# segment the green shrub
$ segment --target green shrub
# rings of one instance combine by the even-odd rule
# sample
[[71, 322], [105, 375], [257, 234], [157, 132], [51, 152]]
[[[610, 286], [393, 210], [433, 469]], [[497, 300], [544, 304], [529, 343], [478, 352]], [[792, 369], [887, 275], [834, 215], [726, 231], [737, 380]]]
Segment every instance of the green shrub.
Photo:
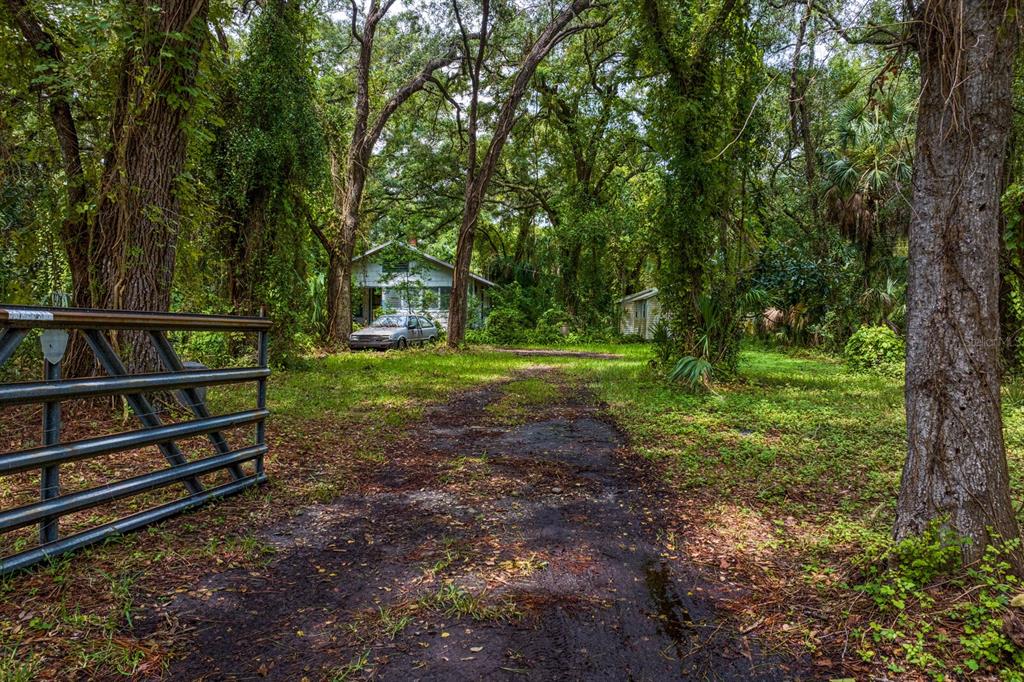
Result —
[[486, 330], [476, 329], [467, 329], [465, 332], [464, 339], [467, 344], [491, 344], [493, 342]]
[[[182, 360], [199, 362], [209, 367], [229, 367], [233, 365], [252, 364], [255, 358], [255, 343], [241, 334], [217, 332], [195, 331], [172, 335], [171, 340]], [[239, 357], [240, 352], [251, 357]]]
[[570, 319], [563, 309], [555, 308], [550, 308], [541, 315], [532, 336], [532, 342], [540, 344], [555, 344], [564, 343], [565, 339], [562, 333], [562, 327], [570, 324]]
[[500, 307], [492, 310], [486, 320], [485, 329], [492, 342], [506, 344], [522, 342], [526, 337], [529, 330], [525, 315], [516, 307]]
[[861, 326], [850, 338], [846, 344], [844, 354], [849, 365], [855, 368], [877, 371], [888, 374], [897, 374], [902, 372], [905, 353], [905, 343], [890, 327], [880, 326]]

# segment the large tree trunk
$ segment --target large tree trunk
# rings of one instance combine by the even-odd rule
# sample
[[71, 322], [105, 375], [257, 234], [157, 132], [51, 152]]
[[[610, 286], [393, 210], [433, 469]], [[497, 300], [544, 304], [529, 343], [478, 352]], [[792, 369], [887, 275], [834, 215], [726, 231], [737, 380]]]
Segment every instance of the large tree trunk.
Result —
[[[479, 76], [483, 58], [483, 48], [479, 51], [474, 66], [473, 101], [469, 124], [472, 130], [469, 151], [470, 156], [462, 219], [459, 233], [447, 332], [447, 345], [451, 348], [458, 348], [464, 340], [467, 323], [469, 281], [469, 271], [476, 228], [483, 202], [500, 155], [516, 121], [518, 108], [538, 65], [557, 44], [583, 28], [568, 28], [570, 23], [593, 6], [593, 0], [576, 0], [554, 17], [537, 38], [525, 56], [500, 110], [490, 142], [478, 170], [476, 163], [476, 101], [479, 91]], [[485, 3], [484, 22], [479, 35], [486, 36], [487, 5]]]
[[[1001, 355], [1003, 373], [1012, 372], [1020, 368], [1021, 324], [1014, 311], [1013, 300], [1014, 278], [1019, 276], [1013, 270], [1014, 258], [1018, 262], [1024, 262], [1018, 255], [1010, 251], [1005, 240], [1007, 221], [1006, 211], [1001, 211], [999, 216], [1000, 274], [1000, 309]], [[1016, 126], [1011, 126], [1011, 132], [1007, 147], [1007, 152], [1002, 179], [1000, 194], [1004, 194], [1009, 186], [1015, 181], [1017, 166], [1014, 162], [1018, 157], [1019, 145]]]
[[347, 348], [352, 327], [351, 312], [351, 264], [359, 223], [359, 214], [369, 160], [374, 142], [368, 139], [370, 108], [370, 76], [376, 27], [391, 5], [388, 1], [382, 8], [377, 0], [372, 0], [361, 34], [355, 33], [356, 5], [352, 5], [352, 17], [353, 35], [359, 44], [359, 56], [356, 71], [356, 92], [353, 128], [346, 155], [344, 168], [339, 167], [341, 155], [333, 151], [331, 172], [336, 222], [329, 250], [328, 306], [327, 344], [335, 348]]
[[[112, 125], [112, 146], [102, 181], [93, 254], [95, 303], [104, 308], [165, 311], [169, 309], [181, 208], [176, 186], [185, 164], [187, 140], [185, 125], [198, 70], [200, 55], [206, 36], [207, 0], [161, 0], [149, 3], [135, 2], [136, 16], [143, 17], [128, 54]], [[121, 334], [118, 340], [130, 371], [152, 371], [160, 366], [155, 351], [142, 333]]]
[[351, 329], [351, 312], [343, 305], [346, 299], [343, 286], [346, 281], [350, 282], [350, 277], [345, 276], [345, 269], [342, 264], [341, 258], [332, 251], [329, 256], [327, 283], [327, 317], [326, 330], [327, 338], [347, 339], [345, 319], [349, 320], [347, 326]]
[[360, 181], [359, 198], [352, 197], [352, 203], [348, 203], [342, 215], [342, 226], [339, 240], [333, 247], [330, 255], [329, 288], [328, 293], [331, 299], [328, 303], [328, 342], [335, 347], [347, 348], [349, 335], [352, 331], [352, 262], [359, 223], [357, 203], [361, 202], [362, 190]]
[[[89, 193], [83, 169], [78, 135], [70, 103], [72, 98], [58, 76], [47, 84], [51, 117], [59, 141], [68, 188], [68, 218], [60, 229], [72, 279], [72, 305], [86, 307], [121, 308], [133, 310], [168, 310], [181, 206], [174, 187], [184, 167], [187, 139], [184, 125], [192, 100], [200, 56], [206, 37], [207, 0], [157, 0], [151, 3], [132, 0], [129, 15], [139, 22], [128, 46], [111, 123], [111, 148], [105, 159], [95, 218], [92, 225], [81, 211]], [[57, 43], [24, 0], [5, 0], [23, 37], [43, 60], [41, 66], [49, 72], [64, 61]], [[122, 345], [136, 345], [127, 362], [131, 372], [157, 368], [156, 352], [138, 334], [122, 336]], [[76, 337], [72, 341], [66, 373], [71, 376], [87, 372], [91, 364]]]
[[370, 154], [352, 154], [349, 159], [338, 218], [340, 225], [336, 232], [336, 239], [331, 245], [328, 295], [332, 298], [328, 303], [328, 314], [327, 341], [332, 347], [347, 348], [352, 328], [351, 303], [352, 263], [359, 225], [359, 215], [366, 179], [366, 172]]
[[356, 71], [356, 91], [353, 129], [345, 157], [346, 163], [344, 170], [339, 167], [340, 154], [332, 148], [332, 189], [334, 196], [335, 220], [330, 236], [322, 240], [330, 260], [328, 275], [328, 322], [325, 342], [334, 348], [347, 348], [352, 327], [351, 308], [351, 290], [352, 260], [359, 231], [361, 204], [374, 148], [389, 119], [405, 101], [425, 87], [435, 72], [455, 60], [457, 53], [453, 48], [446, 55], [428, 61], [420, 72], [395, 92], [371, 122], [370, 117], [370, 81], [376, 28], [396, 0], [372, 0], [361, 31], [356, 32], [357, 8], [352, 4], [352, 33], [360, 48]]
[[998, 243], [1001, 177], [1011, 121], [1011, 84], [1018, 39], [1013, 10], [1005, 0], [970, 1], [931, 0], [922, 4], [918, 35], [922, 80], [909, 243], [906, 402], [908, 429], [908, 454], [899, 495], [895, 532], [897, 540], [920, 533], [936, 520], [973, 541], [964, 551], [964, 560], [978, 559], [989, 542], [1018, 537], [1019, 531], [1011, 504], [1000, 408]]
[[452, 291], [450, 299], [448, 326], [446, 332], [449, 347], [457, 347], [465, 337], [468, 318], [468, 299], [470, 263], [472, 256], [472, 245], [475, 238], [476, 225], [480, 210], [479, 204], [483, 197], [474, 182], [467, 189], [467, 195], [458, 237]]

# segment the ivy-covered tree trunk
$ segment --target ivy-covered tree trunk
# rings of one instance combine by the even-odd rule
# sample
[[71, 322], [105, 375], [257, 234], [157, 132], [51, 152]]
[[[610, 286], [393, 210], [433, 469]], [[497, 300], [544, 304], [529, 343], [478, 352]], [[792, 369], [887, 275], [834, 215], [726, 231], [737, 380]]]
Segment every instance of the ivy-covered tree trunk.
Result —
[[[72, 98], [56, 76], [46, 86], [50, 99], [50, 112], [61, 149], [68, 186], [68, 217], [60, 231], [72, 277], [72, 303], [77, 306], [145, 310], [168, 310], [181, 208], [176, 186], [184, 166], [187, 141], [186, 120], [192, 100], [200, 56], [206, 37], [207, 0], [159, 0], [153, 3], [132, 0], [129, 15], [137, 22], [126, 46], [123, 67], [111, 120], [109, 147], [98, 192], [96, 215], [90, 217], [83, 211], [90, 194], [83, 170], [80, 142], [70, 104]], [[64, 61], [57, 43], [23, 0], [6, 0], [7, 6], [26, 41], [40, 57], [43, 70], [54, 70]], [[153, 370], [158, 366], [155, 352], [141, 334], [126, 334], [121, 337], [131, 371]], [[67, 375], [86, 373], [91, 365], [76, 338], [71, 345]]]
[[918, 119], [912, 217], [909, 234], [906, 400], [909, 445], [898, 501], [895, 535], [897, 540], [920, 533], [936, 520], [972, 541], [964, 549], [965, 562], [979, 558], [989, 543], [1020, 537], [1011, 501], [1001, 415], [999, 349], [999, 219], [1002, 176], [1012, 116], [1012, 77], [1019, 36], [1014, 2], [992, 0], [964, 3], [947, 0], [930, 0], [921, 5], [917, 33], [922, 86]]
[[[169, 309], [181, 208], [177, 185], [184, 169], [188, 135], [186, 124], [198, 72], [200, 55], [206, 40], [207, 0], [158, 0], [154, 2], [135, 1], [131, 6], [138, 21], [134, 35], [129, 38], [113, 119], [111, 147], [105, 162], [91, 256], [94, 303], [104, 308], [165, 311]], [[142, 332], [118, 335], [130, 371], [153, 371], [160, 366], [154, 349]]]
[[660, 354], [667, 360], [689, 355], [702, 358], [728, 372], [735, 368], [739, 339], [730, 288], [721, 286], [729, 274], [726, 259], [715, 259], [715, 244], [728, 219], [728, 207], [740, 183], [734, 158], [728, 154], [750, 108], [730, 80], [742, 69], [761, 69], [748, 48], [743, 4], [730, 1], [707, 8], [700, 3], [671, 3], [660, 0], [643, 0], [642, 17], [653, 65], [667, 75], [656, 105], [654, 121], [659, 134], [654, 136], [667, 158], [665, 170], [666, 199], [657, 228], [661, 253], [658, 277], [661, 302], [671, 331]]

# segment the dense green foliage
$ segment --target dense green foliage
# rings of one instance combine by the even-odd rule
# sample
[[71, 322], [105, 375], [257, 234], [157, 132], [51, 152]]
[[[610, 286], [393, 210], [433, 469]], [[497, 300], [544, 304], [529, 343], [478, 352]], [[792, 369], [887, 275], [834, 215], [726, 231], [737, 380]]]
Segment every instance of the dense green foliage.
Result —
[[655, 133], [654, 143], [665, 163], [665, 195], [655, 233], [661, 254], [657, 280], [670, 321], [672, 353], [700, 357], [729, 371], [735, 369], [738, 346], [739, 317], [744, 311], [735, 309], [729, 301], [739, 294], [750, 260], [744, 248], [734, 246], [748, 238], [746, 194], [749, 150], [758, 126], [748, 126], [745, 120], [754, 105], [754, 93], [764, 86], [762, 57], [750, 24], [748, 4], [669, 3], [647, 0], [638, 9], [640, 29], [639, 64], [665, 72], [667, 77], [655, 91], [649, 116]]
[[309, 309], [307, 264], [311, 251], [306, 192], [316, 191], [323, 180], [324, 138], [315, 108], [315, 85], [311, 49], [312, 21], [298, 0], [279, 0], [267, 4], [253, 22], [242, 58], [230, 67], [228, 90], [221, 94], [224, 135], [218, 138], [216, 180], [220, 210], [224, 220], [219, 237], [229, 258], [228, 287], [233, 309], [252, 315], [262, 304], [280, 327], [292, 331], [302, 319], [302, 312]]
[[513, 307], [500, 307], [491, 311], [487, 318], [485, 329], [488, 338], [497, 343], [510, 344], [525, 341], [529, 330], [526, 317], [517, 309]]
[[860, 328], [850, 337], [845, 346], [844, 355], [848, 363], [855, 368], [902, 374], [902, 365], [905, 354], [905, 343], [891, 328], [883, 326], [865, 326]]
[[[739, 338], [745, 330], [776, 342], [840, 349], [863, 323], [903, 328], [907, 203], [916, 83], [913, 64], [896, 64], [875, 46], [851, 45], [835, 30], [843, 9], [743, 2], [645, 2], [615, 4], [586, 30], [560, 44], [541, 65], [501, 158], [479, 222], [472, 269], [518, 292], [508, 306], [497, 298], [494, 341], [612, 338], [621, 323], [620, 296], [659, 285], [667, 326], [659, 356], [670, 366], [683, 356], [703, 358], [724, 378], [735, 370]], [[349, 29], [349, 11], [298, 0], [277, 0], [236, 12], [229, 6], [213, 6], [189, 126], [188, 173], [177, 181], [183, 208], [172, 303], [175, 309], [251, 313], [264, 306], [275, 321], [275, 346], [283, 354], [315, 342], [326, 327], [329, 261], [316, 236], [335, 230], [352, 114], [357, 49]], [[432, 256], [453, 260], [465, 163], [465, 70], [454, 66], [441, 70], [391, 117], [376, 147], [368, 178], [356, 251], [392, 238], [416, 237]], [[28, 96], [43, 78], [5, 13], [0, 156], [3, 172], [0, 299], [38, 303], [72, 285], [58, 226], [70, 210], [63, 199], [54, 130], [44, 103]], [[118, 68], [131, 26], [115, 4], [72, 5], [55, 24], [67, 38], [58, 74], [76, 93], [72, 108], [88, 148], [103, 152]], [[429, 0], [385, 14], [375, 37], [370, 102], [373, 112], [457, 37], [442, 23], [452, 19], [450, 2]], [[495, 61], [481, 87], [497, 102], [516, 54], [543, 21], [504, 2], [492, 8], [496, 30], [486, 57]], [[1011, 184], [1006, 235], [1009, 273], [1017, 272], [1016, 225]], [[1017, 277], [1008, 277], [1007, 326], [1020, 317]], [[890, 21], [893, 13], [882, 4], [870, 6], [874, 21]], [[100, 153], [85, 157], [87, 178], [98, 175]], [[484, 131], [494, 124], [494, 106], [479, 112]]]

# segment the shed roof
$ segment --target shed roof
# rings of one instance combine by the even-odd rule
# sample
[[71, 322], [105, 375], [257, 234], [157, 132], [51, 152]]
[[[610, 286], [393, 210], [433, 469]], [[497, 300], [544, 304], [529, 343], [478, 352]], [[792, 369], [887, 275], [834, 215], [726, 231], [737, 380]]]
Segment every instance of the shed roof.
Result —
[[627, 296], [618, 300], [618, 303], [626, 303], [649, 299], [657, 295], [659, 290], [656, 288], [649, 288], [644, 290]]
[[[376, 246], [361, 254], [352, 259], [354, 263], [364, 258], [374, 255], [391, 246], [400, 246], [414, 253], [425, 260], [450, 270], [454, 271], [454, 265], [432, 256], [409, 244], [396, 240], [392, 240]], [[496, 284], [472, 272], [468, 275], [474, 280], [488, 286], [493, 286]]]

